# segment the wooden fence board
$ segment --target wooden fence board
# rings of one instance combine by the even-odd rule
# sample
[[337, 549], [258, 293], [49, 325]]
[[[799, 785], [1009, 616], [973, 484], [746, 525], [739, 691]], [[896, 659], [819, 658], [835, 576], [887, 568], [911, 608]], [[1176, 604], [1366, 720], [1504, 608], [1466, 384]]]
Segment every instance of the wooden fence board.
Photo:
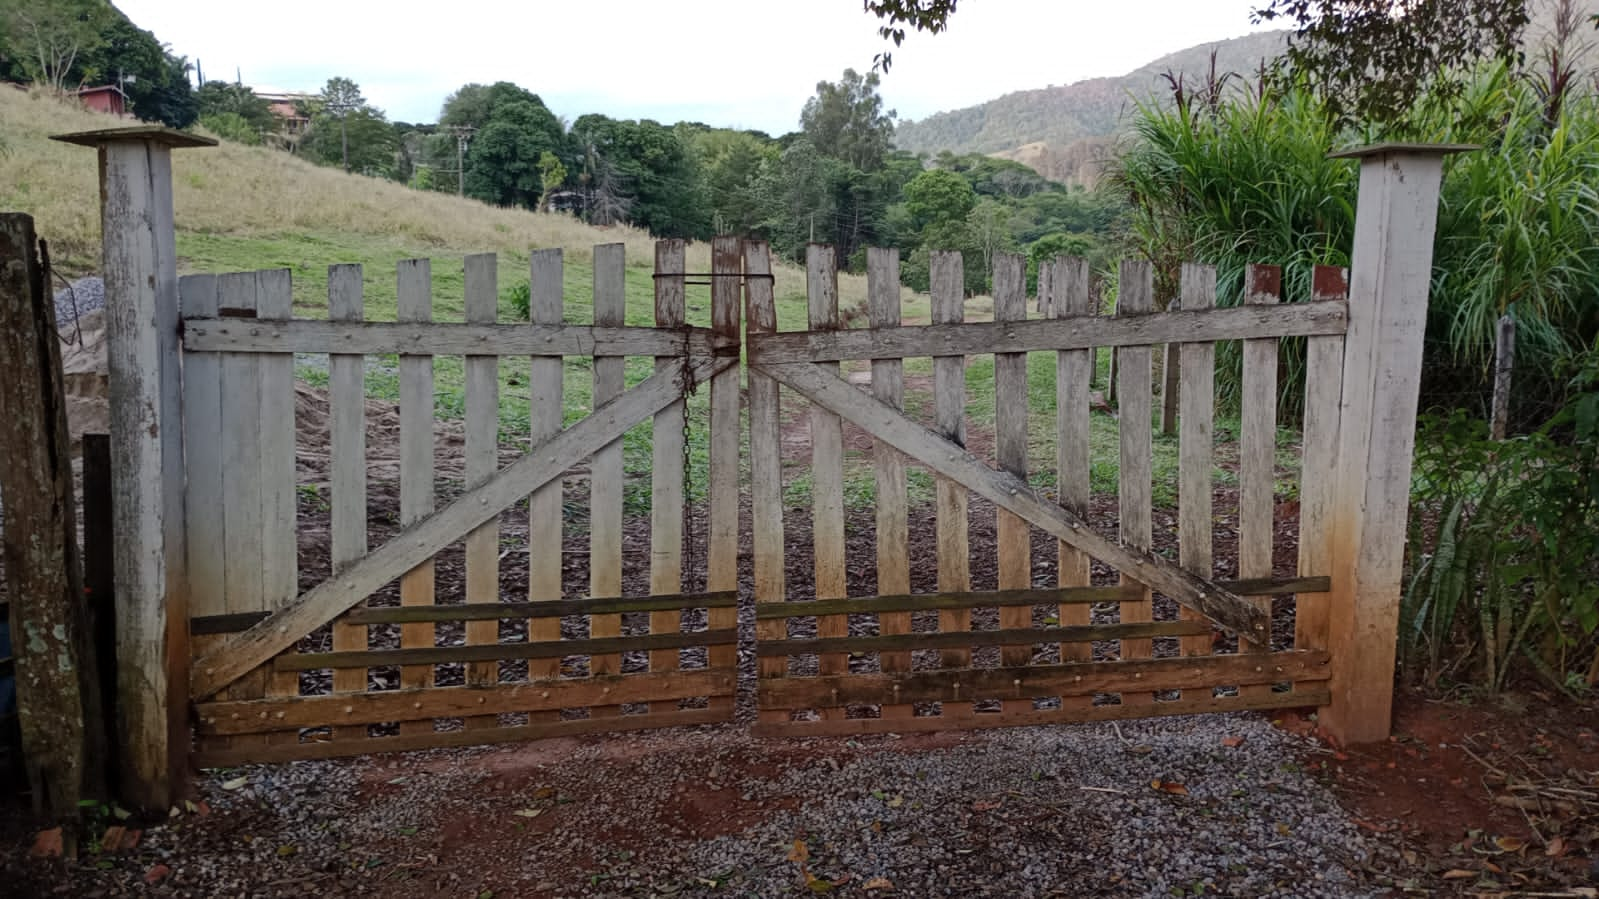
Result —
[[[258, 363], [261, 419], [258, 428], [260, 447], [262, 502], [260, 553], [264, 604], [267, 609], [278, 609], [292, 602], [298, 593], [297, 537], [297, 499], [295, 465], [296, 440], [293, 359], [292, 354], [280, 353], [260, 356]], [[257, 272], [257, 307], [260, 320], [283, 320], [292, 316], [292, 288], [289, 271], [281, 269]], [[298, 674], [278, 672], [268, 677], [266, 696], [271, 697], [293, 696], [299, 693]], [[298, 735], [292, 732], [269, 737], [270, 742], [298, 742]]]
[[[1211, 343], [1191, 343], [1180, 352], [1179, 403], [1179, 542], [1180, 564], [1194, 575], [1207, 579], [1214, 576], [1213, 563], [1214, 368], [1215, 348]], [[1181, 270], [1180, 301], [1183, 309], [1203, 310], [1215, 307], [1216, 275], [1214, 267], [1185, 262]], [[1207, 634], [1182, 640], [1181, 651], [1185, 657], [1211, 654], [1213, 642]], [[1178, 611], [1182, 620], [1200, 620], [1202, 616], [1184, 607]]]
[[[465, 476], [468, 486], [476, 486], [494, 475], [498, 465], [499, 397], [499, 356], [475, 354], [464, 359], [465, 397]], [[465, 543], [465, 594], [467, 603], [496, 603], [499, 599], [499, 560], [500, 520], [496, 516], [468, 533]], [[493, 253], [468, 256], [464, 261], [464, 301], [466, 318], [471, 323], [492, 324], [498, 315], [497, 258]], [[499, 626], [497, 621], [468, 621], [464, 627], [467, 645], [491, 645], [498, 642]], [[466, 683], [479, 687], [499, 681], [498, 662], [481, 662], [467, 666]], [[472, 730], [499, 726], [495, 715], [478, 715], [465, 718], [463, 725]]]
[[432, 322], [424, 325], [408, 322], [294, 320], [245, 324], [224, 318], [198, 317], [184, 319], [184, 350], [189, 352], [456, 355], [565, 355], [582, 356], [669, 355], [681, 352], [686, 345], [694, 355], [710, 355], [719, 347], [737, 347], [736, 342], [713, 339], [711, 332], [703, 328], [666, 332], [647, 327], [605, 326], [536, 321], [531, 324]]
[[[936, 479], [936, 525], [938, 585], [940, 591], [965, 591], [970, 589], [968, 526], [968, 493], [962, 485], [946, 477]], [[964, 450], [966, 441], [965, 418], [965, 382], [966, 360], [964, 355], [937, 355], [933, 359], [934, 397], [936, 428], [941, 435]], [[964, 290], [963, 257], [959, 252], [938, 251], [930, 259], [931, 313], [934, 323], [955, 324], [964, 321]], [[970, 613], [966, 610], [940, 610], [939, 627], [944, 633], [970, 630]], [[964, 667], [970, 664], [970, 651], [962, 649], [952, 649], [940, 654], [944, 667]]]
[[[653, 418], [651, 484], [650, 581], [652, 594], [669, 594], [683, 590], [684, 504], [685, 401], [680, 399], [657, 412]], [[680, 240], [657, 241], [655, 248], [654, 307], [656, 326], [664, 330], [679, 329], [686, 323], [685, 272], [685, 243]], [[671, 633], [681, 629], [681, 609], [650, 612], [650, 633]], [[649, 670], [653, 672], [670, 671], [679, 668], [679, 651], [668, 649], [650, 653]], [[682, 373], [683, 358], [671, 356], [657, 356], [654, 371]], [[651, 706], [652, 712], [668, 708]]]
[[[1023, 481], [1027, 476], [1029, 401], [1026, 353], [1001, 353], [995, 355], [994, 366], [996, 461], [1000, 467]], [[996, 510], [997, 578], [1000, 590], [1025, 589], [1031, 585], [1031, 532], [1026, 520], [1007, 510]], [[1026, 258], [1018, 254], [996, 254], [993, 260], [993, 296], [995, 321], [1026, 321]], [[1000, 629], [1022, 629], [1031, 625], [1033, 609], [1023, 606], [1003, 606], [999, 611]], [[1001, 652], [1002, 665], [1011, 666], [1026, 665], [1034, 652], [1031, 645], [1006, 646]], [[1031, 709], [1031, 698], [1005, 701], [1004, 710]]]
[[[753, 368], [748, 372], [750, 480], [753, 532], [753, 596], [755, 604], [784, 602], [785, 596], [785, 553], [782, 514], [782, 472], [779, 385], [770, 375]], [[774, 334], [777, 326], [774, 292], [771, 280], [763, 276], [771, 274], [770, 249], [764, 242], [747, 241], [744, 248], [744, 265], [746, 276], [746, 329], [749, 334]], [[784, 622], [767, 620], [756, 624], [756, 641], [785, 639], [786, 631]], [[783, 659], [758, 660], [758, 674], [761, 678], [782, 677], [788, 669]], [[787, 713], [760, 711], [761, 720], [779, 720]]]
[[[1331, 510], [1337, 485], [1336, 476], [1340, 400], [1343, 375], [1344, 337], [1326, 336], [1307, 339], [1305, 404], [1302, 442], [1298, 571], [1331, 572], [1333, 565]], [[1326, 597], [1307, 593], [1296, 596], [1295, 617], [1295, 649], [1325, 649], [1328, 645], [1329, 608]], [[1348, 271], [1334, 266], [1318, 266], [1313, 270], [1312, 302], [1336, 302], [1345, 300], [1348, 292]]]
[[[400, 515], [402, 527], [409, 527], [434, 512], [434, 386], [432, 356], [402, 355], [399, 360], [400, 420]], [[431, 263], [424, 258], [399, 261], [397, 273], [397, 315], [404, 321], [425, 322], [432, 318]], [[432, 605], [435, 601], [435, 568], [431, 557], [406, 573], [400, 580], [401, 605]], [[405, 648], [433, 647], [436, 628], [430, 623], [409, 623], [401, 626], [401, 646]], [[411, 665], [401, 668], [399, 685], [403, 688], [426, 688], [434, 683], [434, 671], [431, 665]], [[402, 722], [401, 734], [427, 733], [435, 730], [432, 722]]]
[[[562, 552], [564, 525], [563, 480], [558, 476], [532, 490], [529, 500], [528, 598], [532, 604], [559, 602], [562, 598]], [[564, 424], [564, 367], [561, 355], [532, 355], [529, 372], [529, 437], [535, 447], [559, 434]], [[535, 324], [559, 324], [563, 315], [563, 257], [560, 248], [533, 250], [530, 259], [530, 321]], [[528, 642], [554, 641], [561, 638], [559, 617], [530, 619], [528, 626]], [[529, 660], [527, 673], [530, 679], [559, 677], [560, 659]], [[558, 720], [559, 712], [529, 715], [532, 722]]]
[[[1269, 577], [1272, 573], [1274, 533], [1274, 504], [1278, 342], [1275, 338], [1248, 339], [1243, 342], [1242, 383], [1240, 400], [1238, 570], [1240, 577]], [[1281, 291], [1281, 269], [1275, 266], [1251, 265], [1246, 269], [1245, 305], [1276, 305]], [[1269, 640], [1245, 640], [1240, 643], [1240, 652], [1269, 652]], [[1259, 696], [1270, 686], [1248, 685], [1239, 688], [1246, 693]], [[1271, 614], [1270, 598], [1253, 598], [1264, 613]]]
[[[910, 590], [907, 489], [904, 457], [894, 448], [877, 439], [873, 449], [877, 593], [886, 595], [907, 594]], [[871, 248], [868, 252], [868, 318], [873, 334], [900, 327], [902, 322], [898, 250]], [[871, 385], [874, 398], [894, 410], [903, 409], [903, 363], [897, 357], [871, 360]], [[885, 612], [879, 615], [879, 632], [886, 635], [911, 633], [912, 617], [908, 612]], [[910, 652], [891, 652], [880, 655], [880, 667], [883, 672], [910, 671], [912, 660]], [[880, 713], [886, 718], [907, 718], [915, 714], [913, 705], [892, 703], [883, 705]]]
[[[329, 357], [330, 485], [330, 549], [333, 574], [341, 573], [367, 552], [367, 502], [365, 444], [364, 356], [336, 353]], [[328, 304], [330, 320], [359, 321], [364, 314], [363, 273], [360, 265], [333, 265], [328, 269]], [[332, 624], [332, 647], [334, 651], [356, 651], [368, 648], [369, 628], [340, 619]], [[367, 669], [346, 668], [333, 670], [333, 693], [362, 693], [368, 687]], [[366, 726], [334, 727], [331, 732], [333, 740], [366, 738]]]
[[1227, 307], [1203, 311], [1137, 312], [1119, 306], [1115, 317], [1082, 316], [1017, 322], [947, 323], [902, 327], [890, 333], [862, 329], [833, 332], [793, 332], [749, 337], [746, 349], [751, 365], [1027, 351], [1142, 346], [1178, 342], [1204, 342], [1227, 339], [1343, 334], [1347, 328], [1347, 306], [1341, 303], [1280, 305], [1275, 307]]
[[[1119, 495], [1118, 510], [1120, 537], [1125, 545], [1148, 552], [1152, 545], [1152, 348], [1147, 345], [1125, 345], [1119, 349]], [[1153, 269], [1147, 261], [1123, 261], [1120, 273], [1117, 307], [1117, 316], [1148, 314], [1153, 308]], [[1119, 604], [1120, 620], [1124, 623], [1151, 621], [1152, 599], [1147, 589], [1141, 600]], [[1148, 658], [1152, 652], [1152, 644], [1145, 639], [1122, 640], [1120, 659]], [[1122, 704], [1132, 706], [1146, 704], [1154, 699], [1150, 693], [1123, 693]], [[1149, 586], [1135, 571], [1119, 569], [1123, 583], [1138, 583]]]
[[[1094, 365], [1092, 349], [1059, 350], [1056, 355], [1056, 418], [1057, 440], [1056, 471], [1059, 505], [1081, 520], [1087, 517], [1091, 486], [1090, 412], [1089, 397]], [[1052, 317], [1089, 315], [1093, 312], [1090, 271], [1087, 259], [1066, 256], [1051, 264]], [[1083, 588], [1090, 584], [1091, 557], [1067, 541], [1057, 541], [1058, 584], [1063, 588]], [[1092, 610], [1085, 606], [1059, 605], [1056, 619], [1066, 626], [1089, 624]], [[1059, 649], [1063, 661], [1087, 661], [1091, 656], [1091, 647], [1084, 644], [1062, 644]]]
[[[625, 476], [622, 441], [617, 439], [593, 454], [590, 477], [590, 597], [598, 598], [621, 596], [623, 567], [622, 540]], [[625, 244], [613, 243], [593, 248], [593, 315], [596, 326], [621, 326], [625, 316]], [[593, 401], [595, 409], [621, 395], [624, 389], [625, 359], [620, 356], [596, 356], [593, 363]], [[622, 633], [620, 615], [590, 615], [589, 624], [591, 638], [612, 638]], [[598, 675], [621, 673], [621, 655], [605, 654], [590, 658], [590, 674]], [[615, 716], [621, 713], [620, 707], [602, 706], [591, 709], [590, 716]]]
[[[845, 571], [846, 561], [844, 521], [844, 451], [841, 420], [836, 414], [813, 404], [810, 410], [811, 471], [812, 481], [812, 528], [815, 599], [840, 599], [847, 595]], [[812, 243], [807, 249], [807, 280], [808, 322], [812, 331], [827, 331], [840, 329], [836, 256], [832, 247]], [[848, 616], [826, 615], [816, 621], [817, 635], [823, 639], [848, 635]], [[818, 657], [819, 673], [825, 676], [848, 673], [848, 655], [832, 652]], [[840, 369], [837, 362], [818, 363], [817, 368], [836, 377]], [[843, 717], [843, 708], [825, 710], [824, 717]]]
[[[741, 371], [734, 365], [713, 376], [710, 385], [710, 492], [707, 517], [708, 533], [706, 591], [738, 592], [740, 513], [741, 420]], [[738, 237], [720, 236], [712, 240], [713, 275], [711, 289], [713, 331], [717, 338], [738, 344], [741, 334], [741, 304], [743, 287], [735, 276], [743, 271], [742, 242]], [[708, 628], [715, 630], [736, 628], [739, 613], [735, 605], [707, 609]], [[717, 645], [708, 650], [708, 662], [713, 669], [732, 669], [737, 663], [737, 646]], [[731, 719], [734, 709], [732, 697], [711, 696], [709, 709]]]

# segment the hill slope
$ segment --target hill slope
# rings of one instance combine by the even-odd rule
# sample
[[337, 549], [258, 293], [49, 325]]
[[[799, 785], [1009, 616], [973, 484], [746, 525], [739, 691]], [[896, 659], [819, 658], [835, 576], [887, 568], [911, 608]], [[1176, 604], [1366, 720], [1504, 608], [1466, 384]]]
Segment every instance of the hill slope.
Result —
[[1287, 31], [1273, 31], [1197, 46], [1165, 56], [1119, 77], [1087, 79], [1070, 85], [1015, 92], [977, 106], [935, 114], [923, 120], [900, 122], [894, 136], [897, 147], [914, 152], [984, 153], [1006, 155], [1038, 168], [1045, 175], [1067, 181], [1066, 172], [1047, 172], [1039, 164], [1047, 149], [1059, 155], [1057, 166], [1075, 172], [1090, 156], [1077, 157], [1060, 152], [1085, 139], [1104, 138], [1114, 133], [1124, 112], [1132, 105], [1133, 98], [1151, 96], [1162, 86], [1161, 75], [1169, 70], [1197, 75], [1208, 69], [1213, 48], [1217, 55], [1216, 64], [1219, 71], [1254, 72], [1263, 60], [1275, 57], [1284, 48]]

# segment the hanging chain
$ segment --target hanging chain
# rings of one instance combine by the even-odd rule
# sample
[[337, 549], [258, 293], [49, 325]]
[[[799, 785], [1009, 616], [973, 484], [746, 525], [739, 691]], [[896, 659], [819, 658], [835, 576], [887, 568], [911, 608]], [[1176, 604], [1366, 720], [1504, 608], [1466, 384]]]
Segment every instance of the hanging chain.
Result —
[[[695, 361], [690, 353], [693, 329], [685, 322], [681, 327], [683, 344], [680, 357], [679, 390], [682, 406], [682, 487], [683, 497], [682, 508], [683, 560], [684, 572], [693, 573], [698, 571], [699, 554], [694, 532], [692, 508], [693, 504], [693, 479], [691, 471], [691, 439], [692, 435], [689, 400], [698, 390], [694, 375]], [[691, 582], [699, 585], [698, 579]]]

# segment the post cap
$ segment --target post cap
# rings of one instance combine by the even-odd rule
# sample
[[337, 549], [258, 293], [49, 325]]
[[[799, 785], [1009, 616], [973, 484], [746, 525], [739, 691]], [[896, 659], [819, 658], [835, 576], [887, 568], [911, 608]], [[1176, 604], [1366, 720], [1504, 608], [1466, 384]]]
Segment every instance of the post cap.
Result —
[[1327, 157], [1332, 159], [1351, 158], [1363, 158], [1394, 153], [1446, 155], [1480, 149], [1482, 145], [1406, 142], [1383, 142], [1330, 152]]
[[53, 135], [50, 139], [83, 146], [97, 147], [116, 142], [134, 140], [161, 144], [174, 148], [201, 147], [216, 146], [218, 142], [214, 139], [201, 136], [159, 125], [141, 125]]

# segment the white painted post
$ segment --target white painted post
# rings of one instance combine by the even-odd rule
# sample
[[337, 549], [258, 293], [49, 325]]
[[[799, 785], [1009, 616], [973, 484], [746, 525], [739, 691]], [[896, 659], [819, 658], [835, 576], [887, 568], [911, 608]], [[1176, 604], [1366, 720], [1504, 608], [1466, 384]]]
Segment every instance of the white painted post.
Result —
[[1383, 144], [1334, 154], [1335, 158], [1354, 158], [1360, 161], [1360, 179], [1351, 267], [1337, 462], [1338, 486], [1332, 509], [1333, 545], [1329, 648], [1332, 654], [1331, 701], [1318, 715], [1323, 732], [1341, 745], [1383, 741], [1390, 733], [1402, 562], [1406, 541], [1411, 470], [1436, 217], [1444, 156], [1470, 147], [1433, 145]]
[[170, 152], [175, 147], [212, 146], [216, 142], [157, 126], [138, 126], [56, 136], [57, 140], [97, 148], [99, 156], [110, 400], [117, 650], [118, 732], [123, 800], [146, 810], [165, 812], [181, 788], [189, 741], [187, 714], [188, 619], [186, 591], [178, 300]]

